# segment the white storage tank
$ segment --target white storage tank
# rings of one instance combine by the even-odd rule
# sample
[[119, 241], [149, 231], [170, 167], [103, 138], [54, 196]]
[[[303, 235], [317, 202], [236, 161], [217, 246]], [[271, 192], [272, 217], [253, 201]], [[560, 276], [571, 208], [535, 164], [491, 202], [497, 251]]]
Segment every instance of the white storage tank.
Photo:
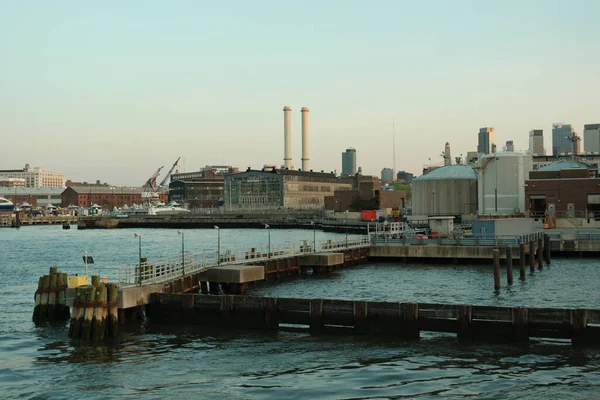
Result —
[[533, 170], [533, 161], [531, 155], [514, 152], [499, 152], [480, 156], [478, 162], [479, 171], [478, 176], [478, 215], [512, 215], [525, 213], [525, 180], [529, 179], [529, 172]]
[[451, 165], [442, 167], [435, 169], [427, 174], [414, 179], [412, 183], [412, 214], [428, 216], [437, 215], [453, 216], [464, 215], [468, 215], [476, 212], [477, 204], [477, 192], [476, 188], [477, 182], [476, 176], [474, 171], [471, 167], [462, 165]]

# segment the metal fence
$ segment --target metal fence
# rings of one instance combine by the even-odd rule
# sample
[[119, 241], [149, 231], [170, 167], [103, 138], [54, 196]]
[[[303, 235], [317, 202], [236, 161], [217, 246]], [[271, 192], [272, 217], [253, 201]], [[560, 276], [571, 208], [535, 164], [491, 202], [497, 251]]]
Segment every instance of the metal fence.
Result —
[[477, 237], [455, 238], [408, 238], [394, 239], [387, 237], [380, 237], [374, 236], [373, 243], [377, 245], [426, 245], [449, 246], [483, 246], [496, 247], [517, 246], [523, 243], [525, 244], [543, 237], [544, 232], [536, 232], [534, 233], [519, 235], [486, 235]]
[[254, 263], [268, 260], [281, 259], [322, 251], [340, 249], [354, 249], [368, 247], [372, 245], [370, 237], [365, 235], [332, 240], [320, 240], [315, 243], [311, 240], [301, 240], [298, 246], [291, 242], [250, 247], [229, 248], [220, 250], [211, 250], [196, 254], [185, 252], [182, 258], [181, 254], [163, 259], [146, 262], [135, 265], [126, 265], [118, 268], [118, 282], [122, 287], [131, 286], [139, 286], [164, 283], [172, 281], [186, 275], [204, 271], [218, 266], [242, 264], [250, 262]]

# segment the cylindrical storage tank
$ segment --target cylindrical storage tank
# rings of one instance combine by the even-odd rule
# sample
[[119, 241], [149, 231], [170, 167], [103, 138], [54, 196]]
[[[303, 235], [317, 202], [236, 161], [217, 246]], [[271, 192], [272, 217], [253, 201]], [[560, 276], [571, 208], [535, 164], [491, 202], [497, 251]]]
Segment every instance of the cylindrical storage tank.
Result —
[[477, 180], [474, 170], [470, 167], [462, 165], [452, 165], [438, 168], [426, 174], [414, 179], [412, 183], [413, 215], [425, 215], [429, 216], [434, 215], [468, 215], [476, 212], [477, 208]]
[[511, 215], [520, 214], [525, 211], [525, 180], [529, 180], [529, 172], [533, 170], [533, 161], [531, 155], [513, 152], [499, 152], [480, 156], [478, 163], [479, 167], [478, 182], [478, 215]]

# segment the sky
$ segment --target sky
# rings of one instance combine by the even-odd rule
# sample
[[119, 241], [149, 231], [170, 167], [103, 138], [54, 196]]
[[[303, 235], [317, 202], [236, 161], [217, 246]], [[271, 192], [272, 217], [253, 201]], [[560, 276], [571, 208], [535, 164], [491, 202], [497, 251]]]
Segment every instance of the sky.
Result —
[[167, 169], [181, 156], [180, 171], [192, 171], [206, 165], [231, 165], [243, 168], [283, 163], [283, 106], [292, 106], [292, 162], [297, 169], [301, 166], [301, 107], [309, 107], [309, 147], [310, 169], [341, 172], [341, 152], [353, 146], [364, 174], [380, 175], [382, 167], [394, 167], [393, 133], [396, 141], [396, 169], [420, 174], [423, 164], [442, 161], [440, 154], [448, 140], [454, 157], [476, 149], [478, 128], [492, 126], [499, 146], [512, 139], [516, 149], [527, 149], [530, 129], [544, 129], [545, 149], [551, 149], [551, 127], [554, 122], [570, 123], [581, 134], [584, 124], [600, 122], [600, 2], [596, 1], [318, 1], [125, 1], [83, 2], [3, 1], [0, 6], [0, 169], [22, 168], [26, 164], [65, 174], [71, 181], [104, 181], [114, 185], [142, 185], [160, 165]]

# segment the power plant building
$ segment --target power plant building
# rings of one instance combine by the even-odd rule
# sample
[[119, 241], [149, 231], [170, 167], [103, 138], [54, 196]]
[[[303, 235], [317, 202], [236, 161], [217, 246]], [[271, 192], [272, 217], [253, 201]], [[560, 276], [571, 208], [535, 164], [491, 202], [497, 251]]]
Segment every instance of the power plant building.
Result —
[[544, 143], [543, 134], [543, 129], [534, 129], [529, 132], [529, 151], [532, 155], [537, 156], [541, 156], [545, 155]]
[[453, 165], [437, 168], [425, 175], [421, 175], [412, 181], [412, 211], [413, 215], [424, 216], [433, 216], [437, 215], [450, 216], [460, 216], [464, 215], [475, 214], [477, 210], [477, 179], [474, 171], [471, 167], [462, 165]]
[[489, 154], [494, 151], [492, 151], [492, 147], [494, 143], [494, 127], [485, 127], [480, 129], [478, 135], [478, 145], [477, 150], [478, 154]]
[[525, 201], [525, 182], [533, 168], [533, 160], [531, 155], [512, 152], [500, 152], [484, 156], [479, 159], [479, 168], [477, 184], [478, 190], [478, 215], [512, 215], [524, 213], [526, 208]]
[[589, 154], [596, 154], [600, 153], [600, 122], [595, 124], [588, 124], [584, 125], [584, 131], [583, 135], [584, 143], [584, 151]]
[[292, 208], [296, 209], [307, 208], [323, 208], [326, 196], [333, 196], [335, 189], [352, 189], [352, 184], [341, 180], [332, 173], [305, 171], [289, 170], [267, 167], [260, 170], [249, 170], [239, 173], [226, 175], [224, 183], [224, 206], [230, 209], [259, 209]]
[[342, 155], [342, 170], [341, 177], [351, 176], [355, 175], [357, 172], [356, 149], [352, 148], [348, 148]]

